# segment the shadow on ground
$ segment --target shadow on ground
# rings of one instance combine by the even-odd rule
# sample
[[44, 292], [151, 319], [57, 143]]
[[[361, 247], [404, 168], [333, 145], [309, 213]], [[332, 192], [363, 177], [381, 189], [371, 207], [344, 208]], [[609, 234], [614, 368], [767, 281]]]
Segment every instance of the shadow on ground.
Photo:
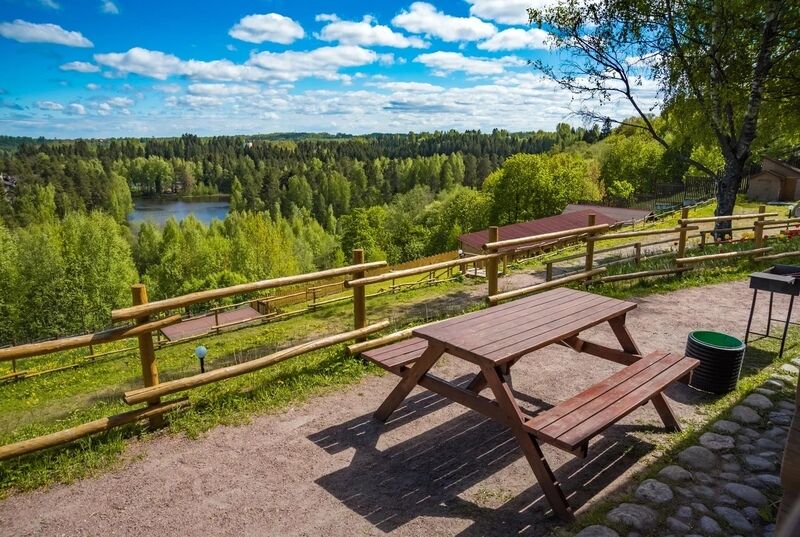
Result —
[[[552, 515], [531, 471], [526, 464], [520, 468], [530, 473], [531, 487], [499, 507], [486, 507], [464, 495], [465, 491], [520, 459], [522, 455], [510, 431], [504, 426], [473, 412], [466, 412], [451, 420], [384, 450], [377, 449], [378, 438], [385, 433], [453, 403], [437, 395], [425, 392], [408, 398], [385, 425], [368, 414], [313, 434], [308, 438], [331, 455], [353, 448], [355, 453], [349, 466], [319, 478], [316, 482], [350, 509], [363, 517], [379, 530], [388, 533], [421, 516], [455, 518], [473, 521], [461, 536], [538, 535], [562, 523]], [[587, 460], [572, 459], [554, 472], [576, 510], [619, 477], [654, 446], [626, 433], [634, 431], [654, 431], [653, 426], [619, 425], [614, 427], [613, 437], [605, 436], [593, 443]], [[527, 406], [547, 406], [529, 398]], [[455, 382], [465, 384], [470, 378], [465, 376]]]

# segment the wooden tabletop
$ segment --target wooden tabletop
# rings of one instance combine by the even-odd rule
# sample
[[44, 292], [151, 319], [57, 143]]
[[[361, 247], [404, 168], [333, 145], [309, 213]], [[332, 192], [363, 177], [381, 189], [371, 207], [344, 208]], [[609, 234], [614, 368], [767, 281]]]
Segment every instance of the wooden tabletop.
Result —
[[496, 363], [501, 363], [518, 358], [535, 350], [578, 334], [586, 329], [622, 315], [635, 308], [637, 304], [573, 289], [559, 288], [419, 328], [413, 331], [413, 335], [432, 341], [442, 343], [450, 353], [475, 362], [486, 360]]

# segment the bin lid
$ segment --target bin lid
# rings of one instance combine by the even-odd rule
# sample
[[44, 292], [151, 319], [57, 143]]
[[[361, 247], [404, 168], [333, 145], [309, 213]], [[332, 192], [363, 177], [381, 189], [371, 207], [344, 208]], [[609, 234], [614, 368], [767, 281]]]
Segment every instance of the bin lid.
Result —
[[694, 331], [689, 334], [689, 337], [700, 343], [713, 347], [721, 349], [740, 349], [744, 347], [744, 342], [737, 338], [720, 332], [710, 331]]

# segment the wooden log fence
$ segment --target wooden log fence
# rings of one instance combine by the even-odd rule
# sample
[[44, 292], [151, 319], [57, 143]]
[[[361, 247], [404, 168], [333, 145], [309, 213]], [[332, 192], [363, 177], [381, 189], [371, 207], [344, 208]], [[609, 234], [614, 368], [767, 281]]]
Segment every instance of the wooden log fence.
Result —
[[169, 317], [134, 326], [126, 326], [114, 328], [95, 333], [9, 347], [0, 349], [0, 361], [8, 361], [49, 354], [62, 351], [121, 340], [135, 337], [181, 322], [181, 315], [174, 315]]
[[[413, 327], [367, 341], [367, 336], [382, 331], [390, 325], [385, 321], [368, 325], [366, 299], [381, 293], [367, 294], [367, 285], [393, 280], [392, 289], [407, 284], [394, 282], [398, 279], [419, 274], [428, 274], [428, 278], [412, 284], [427, 283], [441, 270], [451, 277], [453, 268], [485, 262], [489, 305], [574, 282], [601, 283], [682, 273], [703, 262], [751, 256], [760, 261], [800, 255], [800, 251], [768, 255], [772, 248], [763, 246], [764, 230], [774, 226], [800, 223], [800, 218], [768, 220], [774, 213], [767, 213], [762, 206], [758, 213], [720, 217], [688, 218], [688, 209], [682, 209], [678, 228], [644, 230], [610, 233], [608, 224], [596, 225], [592, 214], [584, 227], [502, 241], [497, 227], [490, 228], [488, 242], [482, 246], [485, 253], [467, 258], [454, 259], [383, 273], [386, 263], [382, 261], [366, 263], [364, 251], [353, 251], [353, 264], [349, 266], [293, 276], [282, 277], [149, 302], [146, 289], [142, 284], [132, 287], [133, 306], [112, 311], [112, 321], [134, 321], [135, 325], [114, 328], [93, 334], [0, 349], [0, 361], [17, 359], [127, 338], [137, 338], [144, 386], [125, 392], [123, 399], [128, 405], [147, 403], [147, 407], [20, 443], [0, 447], [0, 459], [56, 445], [121, 424], [147, 419], [155, 426], [160, 425], [163, 414], [187, 403], [183, 402], [161, 403], [161, 397], [259, 370], [292, 357], [355, 339], [347, 350], [352, 354], [411, 337]], [[160, 383], [152, 333], [181, 320], [179, 314], [155, 320], [157, 314], [203, 302], [270, 289], [338, 277], [351, 276], [350, 280], [320, 285], [313, 289], [322, 289], [340, 285], [352, 291], [353, 309], [353, 330], [287, 348], [254, 360], [183, 378]], [[584, 258], [582, 271], [556, 279], [552, 279], [552, 266], [558, 259], [546, 263], [547, 281], [520, 289], [499, 293], [499, 261], [519, 250], [538, 247], [545, 243], [565, 243], [585, 239], [586, 252], [566, 257], [561, 260]], [[685, 256], [688, 239], [703, 235], [689, 236], [689, 232], [701, 229], [695, 224], [754, 218], [754, 240], [762, 246], [751, 250], [689, 257]], [[642, 246], [677, 241], [678, 249], [674, 267], [607, 276], [607, 266], [597, 266], [595, 256], [601, 253], [634, 247], [634, 257], [615, 262], [637, 262], [673, 254], [643, 255]], [[595, 249], [596, 242], [670, 234], [679, 236], [651, 243], [638, 242], [602, 249]], [[314, 305], [350, 300], [345, 296], [318, 303], [315, 296]], [[214, 324], [217, 331], [227, 325]]]
[[190, 376], [161, 383], [156, 385], [128, 391], [123, 396], [123, 400], [129, 405], [155, 400], [161, 397], [256, 371], [296, 356], [355, 339], [359, 339], [382, 330], [389, 326], [389, 321], [382, 321], [371, 325], [347, 332], [330, 336], [284, 349], [257, 359]]
[[721, 260], [752, 256], [771, 251], [773, 247], [766, 247], [762, 248], [742, 251], [738, 251], [714, 254], [689, 257], [677, 258], [676, 263], [680, 266], [684, 264], [700, 263], [700, 262]]
[[89, 422], [67, 429], [34, 438], [0, 446], [0, 461], [27, 454], [37, 451], [65, 444], [90, 435], [110, 430], [110, 429], [145, 419], [151, 419], [157, 416], [162, 417], [165, 413], [185, 407], [190, 404], [186, 398], [180, 400], [172, 401], [103, 418]]
[[134, 319], [164, 311], [181, 308], [203, 302], [269, 289], [293, 285], [338, 276], [354, 274], [374, 268], [386, 266], [385, 260], [368, 263], [291, 276], [282, 277], [206, 291], [201, 291], [180, 296], [119, 309], [112, 311], [111, 318], [115, 322]]
[[526, 287], [489, 296], [488, 300], [491, 305], [495, 305], [503, 301], [527, 295], [549, 289], [560, 286], [564, 284], [583, 280], [587, 280], [596, 275], [601, 274], [607, 271], [607, 267], [601, 267], [592, 270], [578, 273], [573, 275]]

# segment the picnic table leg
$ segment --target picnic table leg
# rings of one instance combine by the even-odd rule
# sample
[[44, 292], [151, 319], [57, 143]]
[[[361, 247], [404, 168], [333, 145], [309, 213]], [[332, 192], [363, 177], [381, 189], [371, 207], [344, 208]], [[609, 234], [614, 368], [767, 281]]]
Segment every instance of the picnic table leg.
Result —
[[374, 414], [374, 417], [380, 421], [385, 422], [388, 418], [397, 408], [418, 383], [421, 378], [427, 373], [444, 352], [444, 346], [437, 343], [430, 342], [421, 356], [407, 372]]
[[492, 391], [495, 397], [496, 402], [509, 418], [510, 427], [538, 482], [548, 502], [557, 516], [564, 521], [570, 521], [574, 520], [574, 514], [543, 453], [536, 439], [523, 428], [523, 416], [514, 398], [507, 380], [507, 368], [504, 372], [503, 367], [494, 367], [484, 363], [481, 367], [483, 375]]
[[[482, 371], [475, 375], [466, 388], [466, 389], [475, 393], [479, 393], [488, 386], [486, 379]], [[510, 368], [514, 362], [504, 364], [501, 366], [504, 377], [509, 385], [513, 388]]]
[[[609, 323], [620, 344], [625, 352], [632, 353], [642, 356], [643, 355], [627, 329], [625, 322], [625, 315], [609, 320]], [[661, 392], [650, 398], [665, 427], [669, 431], [676, 432], [681, 430], [679, 423], [672, 410]]]

